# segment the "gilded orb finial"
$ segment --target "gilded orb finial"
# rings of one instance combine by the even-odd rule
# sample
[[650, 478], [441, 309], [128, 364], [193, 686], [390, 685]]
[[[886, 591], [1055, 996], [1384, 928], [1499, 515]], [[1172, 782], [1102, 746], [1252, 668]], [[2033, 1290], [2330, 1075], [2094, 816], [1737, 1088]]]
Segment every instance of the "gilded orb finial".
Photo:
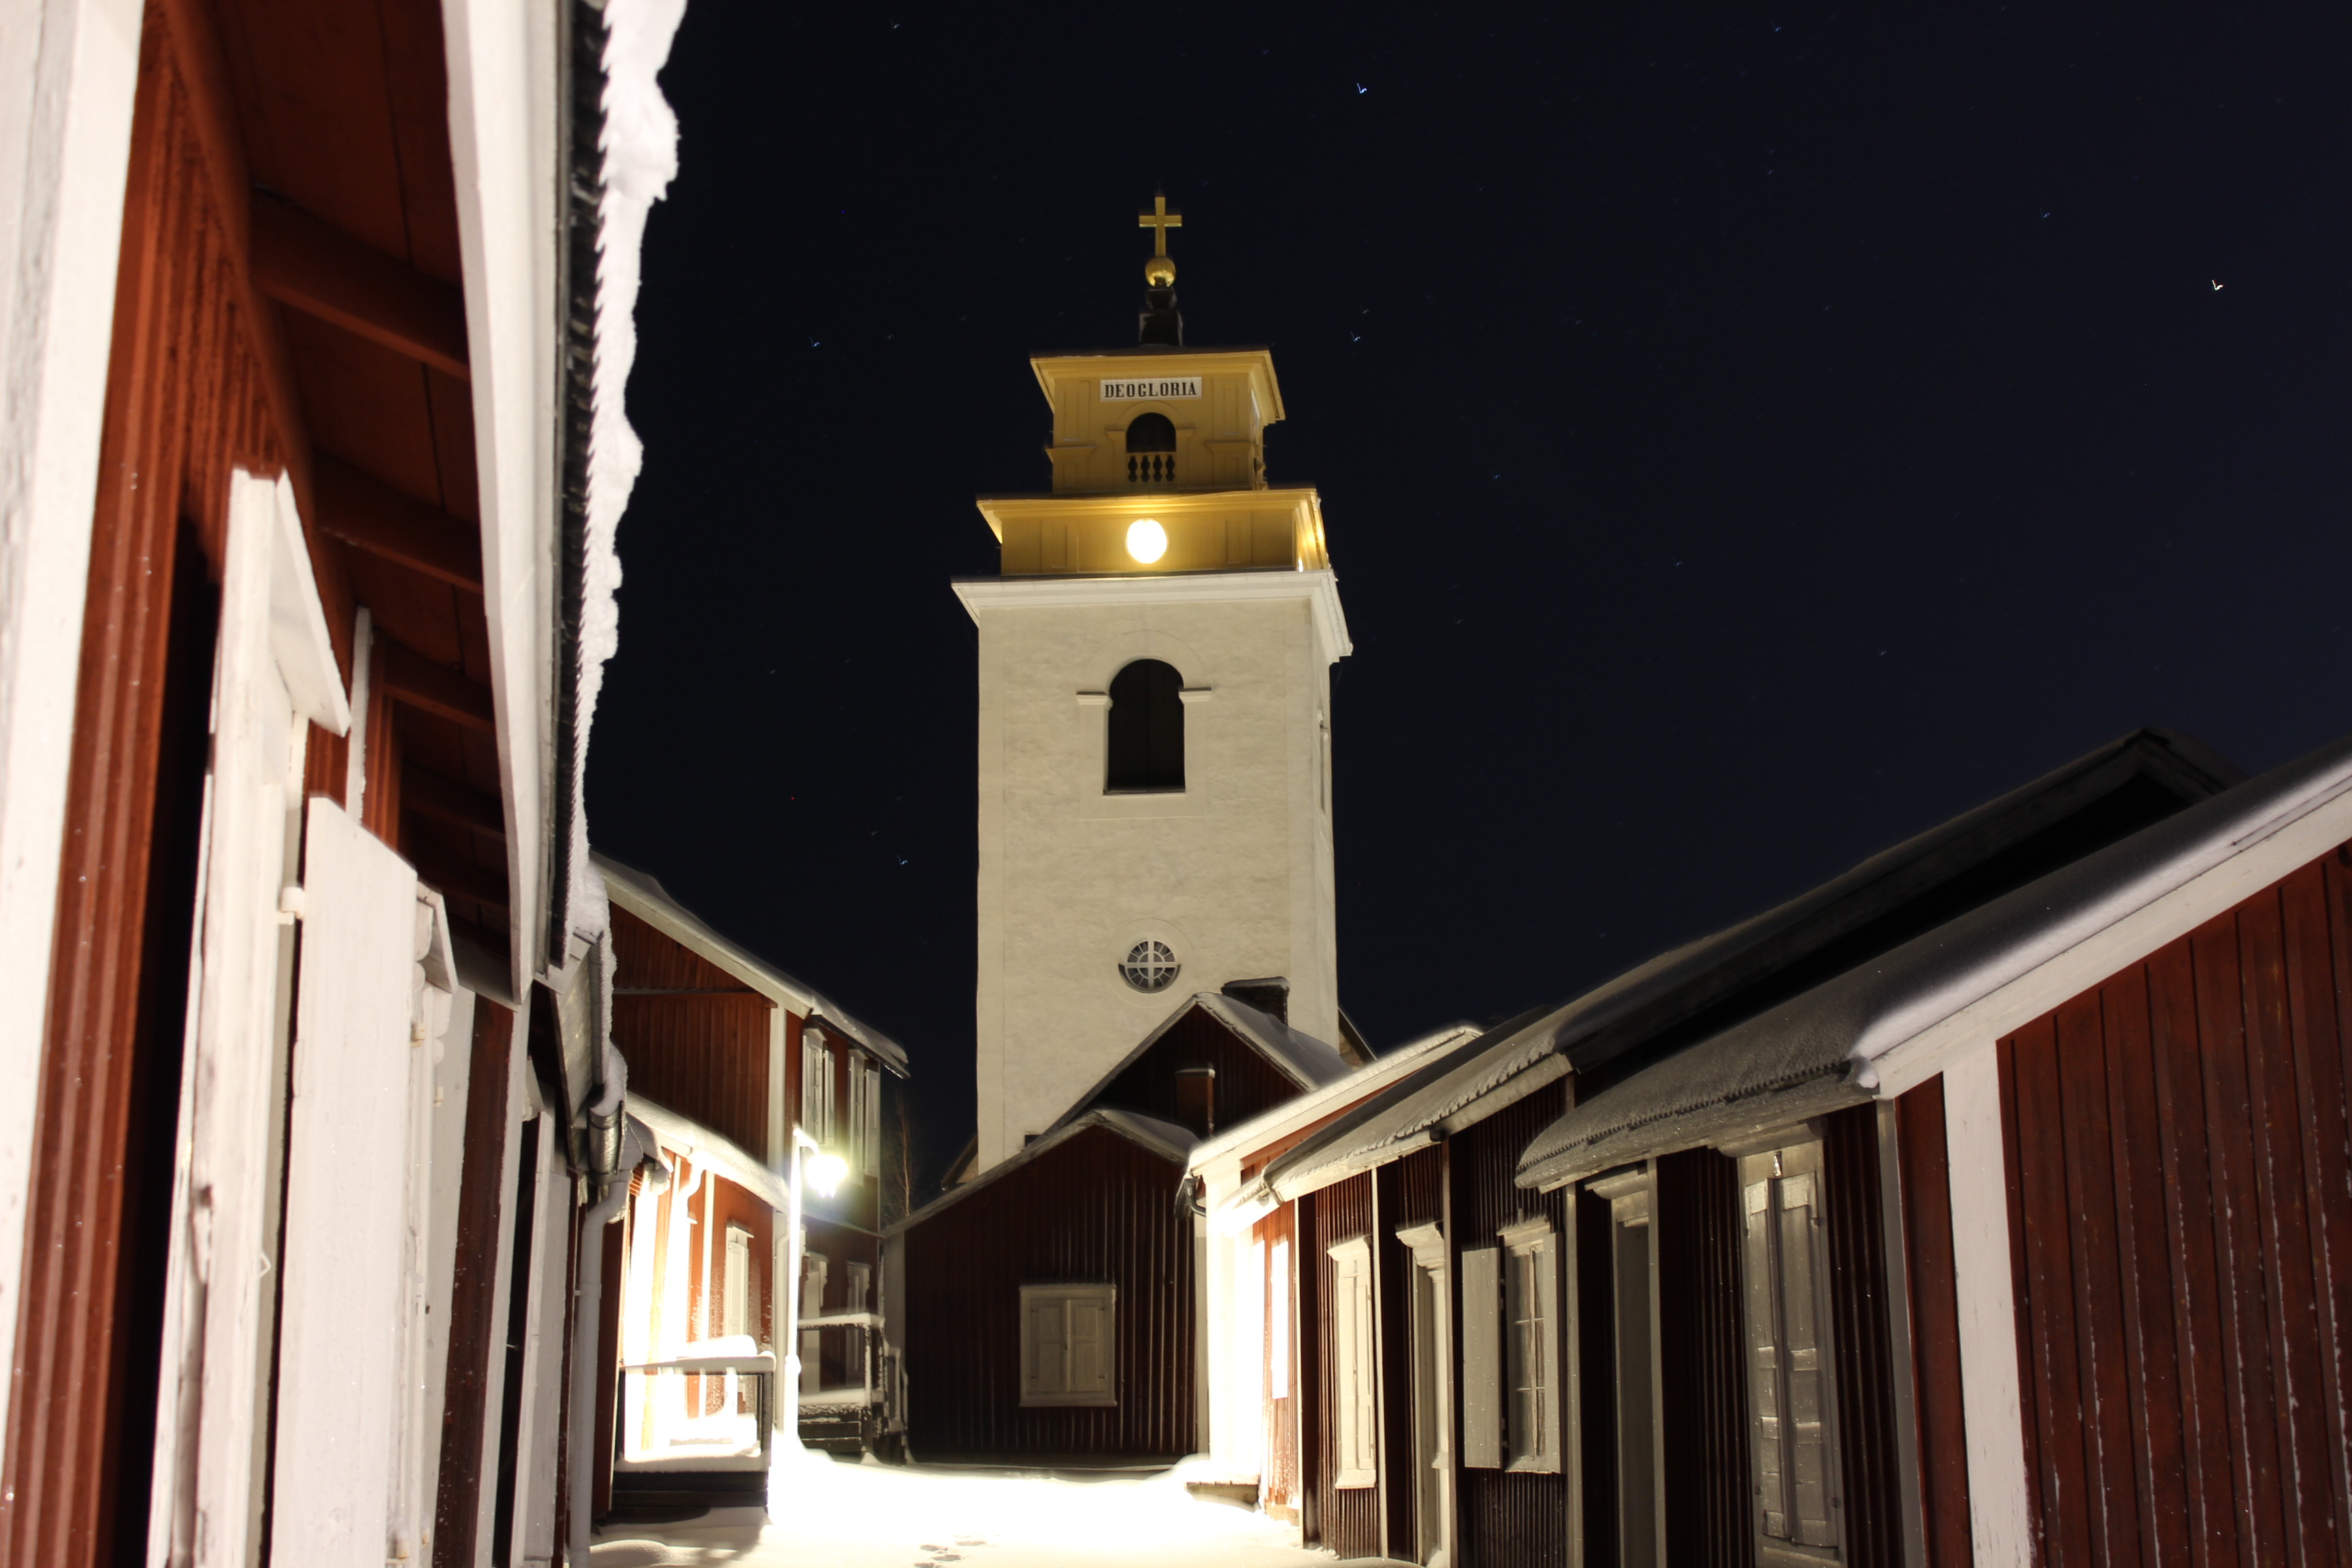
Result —
[[1156, 255], [1147, 260], [1144, 270], [1147, 286], [1157, 289], [1171, 287], [1176, 275], [1176, 268], [1172, 259], [1163, 255]]

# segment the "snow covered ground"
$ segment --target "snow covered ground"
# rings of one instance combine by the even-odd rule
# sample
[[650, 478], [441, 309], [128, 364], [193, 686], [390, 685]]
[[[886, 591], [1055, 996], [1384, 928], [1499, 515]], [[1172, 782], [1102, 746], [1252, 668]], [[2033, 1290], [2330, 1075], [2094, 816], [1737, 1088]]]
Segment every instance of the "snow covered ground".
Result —
[[1152, 1477], [1082, 1481], [856, 1465], [780, 1453], [772, 1477], [768, 1521], [740, 1510], [681, 1525], [615, 1527], [593, 1548], [593, 1568], [931, 1568], [956, 1563], [980, 1568], [1189, 1568], [1205, 1564], [1245, 1568], [1334, 1568], [1330, 1552], [1300, 1548], [1296, 1529], [1228, 1504], [1195, 1500], [1183, 1489], [1181, 1469]]

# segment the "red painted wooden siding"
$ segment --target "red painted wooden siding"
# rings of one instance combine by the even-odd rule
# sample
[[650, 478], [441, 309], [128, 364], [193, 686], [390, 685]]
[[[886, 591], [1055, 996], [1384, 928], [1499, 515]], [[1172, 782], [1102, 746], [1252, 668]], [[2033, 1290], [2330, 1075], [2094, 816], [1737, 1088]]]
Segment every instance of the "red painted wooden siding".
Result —
[[[30, 1207], [0, 1502], [0, 1562], [58, 1567], [92, 1562], [118, 1549], [110, 1531], [127, 1511], [142, 1515], [152, 1393], [124, 1388], [126, 1358], [143, 1354], [117, 1332], [139, 1303], [121, 1299], [127, 1268], [125, 1207], [142, 1197], [125, 1180], [125, 1154], [142, 1068], [162, 1079], [152, 1091], [174, 1096], [180, 1018], [168, 1021], [169, 1040], [139, 1026], [149, 935], [147, 900], [175, 575], [216, 576], [231, 468], [277, 472], [287, 447], [257, 346], [236, 215], [221, 211], [223, 171], [207, 155], [219, 132], [205, 117], [218, 105], [190, 90], [179, 37], [162, 8], [150, 6], [142, 35], [73, 731], [46, 1039], [32, 1161], [34, 1191], [70, 1196]], [[332, 619], [337, 580], [320, 574]]]
[[[613, 1001], [612, 1039], [628, 1061], [631, 1089], [729, 1138], [755, 1158], [767, 1158], [771, 1015], [775, 1004], [640, 919], [618, 909], [612, 910], [616, 993]], [[709, 994], [627, 994], [637, 988], [667, 992], [706, 992]]]
[[2352, 1326], [2352, 1106], [2347, 1106], [2346, 1047], [2352, 1042], [2352, 853], [2338, 849], [2000, 1042], [2027, 1455], [2042, 1562], [2052, 1564], [2341, 1563], [2352, 1547], [2352, 1411], [2347, 1411], [2346, 1338]]
[[[1449, 1139], [1452, 1213], [1449, 1233], [1458, 1323], [1460, 1255], [1464, 1249], [1494, 1246], [1501, 1227], [1542, 1215], [1563, 1239], [1554, 1253], [1566, 1269], [1566, 1193], [1537, 1194], [1517, 1187], [1517, 1158], [1535, 1136], [1571, 1105], [1565, 1079], [1521, 1100]], [[1572, 1561], [1569, 1476], [1462, 1467], [1457, 1394], [1455, 1454], [1457, 1536], [1463, 1563], [1476, 1568], [1562, 1568]], [[1562, 1447], [1578, 1413], [1562, 1390]], [[1566, 1304], [1572, 1295], [1564, 1277], [1556, 1289], [1556, 1300]], [[1565, 1310], [1555, 1363], [1565, 1342]]]
[[1927, 1568], [1969, 1568], [1973, 1560], [1945, 1102], [1940, 1076], [1900, 1097], [1896, 1103], [1904, 1222], [1907, 1261], [1916, 1415], [1920, 1465], [1924, 1541]]
[[[1196, 1449], [1192, 1218], [1176, 1208], [1179, 1167], [1107, 1129], [1087, 1130], [905, 1231], [909, 1447], [918, 1461], [1000, 1458], [1063, 1459], [1171, 1458]], [[1118, 1405], [1111, 1407], [1024, 1407], [1020, 1404], [1019, 1288], [1023, 1283], [1107, 1282], [1117, 1286], [1115, 1335]]]
[[1307, 1459], [1307, 1485], [1313, 1490], [1318, 1532], [1307, 1538], [1330, 1549], [1341, 1559], [1381, 1555], [1381, 1487], [1335, 1488], [1337, 1429], [1334, 1368], [1336, 1330], [1333, 1314], [1336, 1268], [1327, 1249], [1335, 1243], [1371, 1234], [1373, 1221], [1372, 1178], [1369, 1172], [1312, 1194], [1312, 1202], [1302, 1205], [1301, 1271], [1312, 1270], [1316, 1280], [1314, 1317], [1302, 1320], [1301, 1352], [1312, 1357], [1317, 1372], [1312, 1391], [1316, 1418]]

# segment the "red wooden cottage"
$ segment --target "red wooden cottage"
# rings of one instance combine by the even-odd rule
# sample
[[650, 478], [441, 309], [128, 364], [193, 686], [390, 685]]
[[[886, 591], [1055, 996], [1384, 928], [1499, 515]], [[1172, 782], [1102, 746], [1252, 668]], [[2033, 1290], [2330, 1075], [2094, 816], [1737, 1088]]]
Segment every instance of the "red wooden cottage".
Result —
[[[1744, 1537], [1712, 1556], [1727, 1497], [1699, 1487], [1723, 1436], [1706, 1416], [1730, 1386], [1723, 1336], [1739, 1307], [1719, 1297], [1736, 1260], [1699, 1245], [1686, 1216], [1732, 1190], [1722, 1167], [1666, 1159], [1653, 1172], [1604, 1159], [1579, 1187], [1522, 1179], [1522, 1152], [1549, 1126], [1609, 1102], [1635, 1075], [1694, 1059], [1697, 1046], [1844, 975], [1871, 973], [1888, 953], [2103, 849], [2186, 815], [2226, 788], [2235, 773], [2191, 742], [2143, 732], [1880, 855], [1790, 903], [1643, 965], [1561, 1008], [1528, 1014], [1438, 1058], [1296, 1145], [1213, 1205], [1238, 1215], [1295, 1205], [1293, 1385], [1303, 1522], [1309, 1538], [1348, 1554], [1465, 1563], [1751, 1561]], [[1855, 1180], [1848, 1144], [1831, 1140], [1826, 1181]], [[1865, 1403], [1885, 1390], [1883, 1376], [1839, 1385]], [[1648, 1135], [1671, 1138], [1672, 1123], [1643, 1121]]]
[[0, 1563], [52, 1568], [117, 1563], [547, 1562], [586, 1536], [587, 1500], [562, 1459], [589, 1448], [570, 1378], [583, 1209], [617, 1177], [591, 1115], [603, 1098], [601, 903], [583, 875], [582, 760], [612, 628], [611, 549], [636, 451], [622, 416], [638, 232], [675, 146], [653, 79], [677, 12], [631, 0], [381, 0], [363, 7], [266, 0], [39, 0], [0, 26], [0, 233], [7, 236], [10, 301], [0, 321], [0, 1314], [12, 1347], [0, 1480]]
[[[1658, 1472], [1659, 1534], [1678, 1561], [1895, 1563], [2322, 1563], [2352, 1556], [2352, 1410], [2338, 1364], [2352, 1289], [2345, 1240], [2352, 1232], [2352, 743], [2344, 742], [2154, 824], [1596, 1089], [1529, 1144], [1517, 1179], [1531, 1191], [1570, 1192], [1623, 1258], [1629, 1201], [1648, 1194], [1655, 1365], [1645, 1417], [1667, 1465]], [[1614, 1384], [1622, 1404], [1635, 1388], [1621, 1350]], [[1620, 1328], [1641, 1315], [1620, 1291]]]
[[[754, 1425], [753, 1359], [763, 1357], [787, 1377], [797, 1356], [796, 1400], [772, 1399], [773, 1420], [797, 1405], [800, 1436], [817, 1447], [851, 1455], [895, 1448], [900, 1429], [896, 1366], [880, 1336], [881, 1226], [903, 1212], [907, 1154], [898, 1113], [908, 1059], [896, 1042], [697, 918], [649, 875], [595, 856], [613, 908], [612, 1041], [628, 1061], [628, 1112], [645, 1125], [671, 1172], [667, 1181], [640, 1182], [621, 1222], [604, 1232], [605, 1335], [600, 1396], [608, 1413], [620, 1399], [619, 1438], [597, 1446], [615, 1515], [673, 1518], [719, 1503], [764, 1501], [767, 1436]], [[831, 1194], [803, 1184], [804, 1242], [795, 1300], [780, 1300], [774, 1282], [790, 1277], [787, 1216], [793, 1128], [844, 1160], [848, 1173]], [[651, 1370], [682, 1362], [740, 1363], [736, 1379]]]
[[916, 1460], [1091, 1466], [1166, 1464], [1202, 1448], [1200, 1379], [1206, 1374], [1197, 1298], [1202, 1226], [1191, 1198], [1179, 1199], [1192, 1147], [1223, 1121], [1248, 1118], [1341, 1079], [1353, 1065], [1339, 1050], [1288, 1027], [1285, 981], [1245, 981], [1190, 998], [1025, 1148], [890, 1227], [886, 1258], [891, 1332], [906, 1355], [908, 1450]]

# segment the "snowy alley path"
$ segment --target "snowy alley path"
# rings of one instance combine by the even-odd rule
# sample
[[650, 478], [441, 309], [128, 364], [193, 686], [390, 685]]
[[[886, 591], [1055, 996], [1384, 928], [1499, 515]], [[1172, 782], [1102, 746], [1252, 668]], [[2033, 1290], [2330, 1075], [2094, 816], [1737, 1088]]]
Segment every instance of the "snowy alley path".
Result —
[[1181, 1471], [1142, 1479], [1087, 1481], [851, 1465], [780, 1455], [771, 1482], [770, 1520], [760, 1521], [744, 1510], [672, 1526], [619, 1525], [597, 1542], [593, 1568], [930, 1568], [955, 1563], [979, 1568], [1188, 1568], [1199, 1563], [1234, 1568], [1334, 1568], [1328, 1552], [1299, 1548], [1293, 1528], [1229, 1505], [1195, 1500], [1183, 1491]]

